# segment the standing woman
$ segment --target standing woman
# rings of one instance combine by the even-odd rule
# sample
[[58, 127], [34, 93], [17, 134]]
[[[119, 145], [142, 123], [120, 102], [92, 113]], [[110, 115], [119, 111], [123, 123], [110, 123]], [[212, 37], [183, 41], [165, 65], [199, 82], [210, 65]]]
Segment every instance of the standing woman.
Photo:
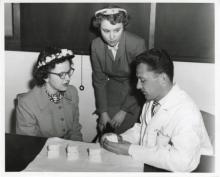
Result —
[[128, 14], [126, 10], [115, 6], [109, 6], [109, 7], [96, 11], [93, 21], [93, 26], [100, 32], [100, 36], [93, 40], [91, 48], [92, 52], [91, 57], [93, 72], [93, 82], [95, 93], [97, 110], [99, 117], [98, 127], [101, 132], [110, 132], [121, 133], [133, 126], [133, 125], [138, 119], [140, 111], [140, 106], [136, 97], [133, 91], [130, 76], [131, 70], [130, 65], [137, 55], [146, 50], [144, 39], [126, 31], [125, 28], [128, 23]]
[[37, 85], [31, 90], [27, 93], [18, 96], [18, 104], [16, 108], [16, 133], [21, 134], [33, 136], [46, 137], [60, 137], [66, 139], [78, 141], [82, 141], [81, 126], [79, 122], [79, 110], [78, 106], [79, 100], [77, 89], [73, 86], [69, 85], [70, 79], [74, 71], [72, 60], [74, 57], [73, 51], [66, 49], [61, 49], [50, 47], [42, 51], [39, 55], [34, 76]]

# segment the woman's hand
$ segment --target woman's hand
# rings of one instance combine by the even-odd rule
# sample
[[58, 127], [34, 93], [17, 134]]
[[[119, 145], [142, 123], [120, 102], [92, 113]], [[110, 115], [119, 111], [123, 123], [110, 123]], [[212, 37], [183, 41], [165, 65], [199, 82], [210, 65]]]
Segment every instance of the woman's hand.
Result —
[[119, 112], [115, 114], [115, 115], [111, 121], [110, 123], [113, 128], [115, 128], [119, 127], [124, 120], [126, 115], [126, 112], [122, 110], [119, 111]]
[[107, 112], [103, 112], [100, 117], [99, 120], [98, 127], [101, 132], [102, 132], [104, 128], [105, 128], [107, 123], [110, 122], [110, 118]]

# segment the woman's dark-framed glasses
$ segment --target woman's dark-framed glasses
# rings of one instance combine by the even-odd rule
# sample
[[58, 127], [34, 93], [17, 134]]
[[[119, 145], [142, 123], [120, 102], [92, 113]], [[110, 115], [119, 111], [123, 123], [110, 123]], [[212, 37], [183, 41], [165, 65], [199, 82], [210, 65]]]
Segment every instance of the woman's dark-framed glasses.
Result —
[[72, 68], [67, 72], [63, 72], [59, 73], [48, 72], [49, 74], [53, 74], [59, 76], [61, 80], [62, 79], [65, 79], [67, 74], [70, 78], [72, 76], [75, 70], [76, 69]]

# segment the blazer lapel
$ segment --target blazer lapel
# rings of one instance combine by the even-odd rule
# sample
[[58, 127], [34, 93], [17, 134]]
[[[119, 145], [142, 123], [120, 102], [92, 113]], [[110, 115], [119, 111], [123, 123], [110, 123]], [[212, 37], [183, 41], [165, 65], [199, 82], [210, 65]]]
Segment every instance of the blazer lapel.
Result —
[[119, 60], [121, 57], [125, 52], [125, 32], [123, 32], [123, 33], [120, 40], [118, 49], [116, 54], [115, 61]]
[[110, 49], [109, 51], [107, 44], [106, 43], [104, 47], [105, 47], [106, 54], [107, 52], [108, 57], [112, 59], [113, 62], [114, 60], [114, 58], [112, 53]]

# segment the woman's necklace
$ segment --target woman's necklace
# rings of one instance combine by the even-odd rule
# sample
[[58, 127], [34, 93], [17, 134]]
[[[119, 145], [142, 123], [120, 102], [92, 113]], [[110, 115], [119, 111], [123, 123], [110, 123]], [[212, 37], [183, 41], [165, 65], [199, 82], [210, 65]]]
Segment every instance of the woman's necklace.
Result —
[[64, 92], [59, 92], [58, 90], [58, 92], [54, 94], [50, 94], [47, 90], [45, 86], [45, 90], [49, 100], [54, 103], [57, 104], [61, 101], [64, 95]]

